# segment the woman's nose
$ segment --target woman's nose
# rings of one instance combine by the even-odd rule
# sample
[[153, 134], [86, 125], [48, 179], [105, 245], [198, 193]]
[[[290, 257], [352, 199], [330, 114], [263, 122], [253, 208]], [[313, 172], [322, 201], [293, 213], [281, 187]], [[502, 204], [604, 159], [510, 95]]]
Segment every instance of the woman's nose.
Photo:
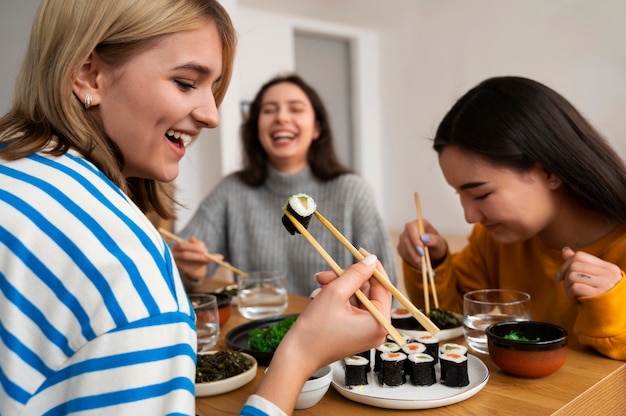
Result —
[[483, 218], [482, 212], [473, 204], [469, 202], [462, 201], [463, 211], [464, 209], [464, 215], [466, 222], [471, 224], [481, 222]]
[[216, 105], [214, 97], [212, 95], [208, 100], [204, 100], [202, 103], [192, 110], [191, 114], [195, 121], [202, 125], [203, 128], [216, 128], [219, 124], [220, 119], [219, 116], [219, 112]]

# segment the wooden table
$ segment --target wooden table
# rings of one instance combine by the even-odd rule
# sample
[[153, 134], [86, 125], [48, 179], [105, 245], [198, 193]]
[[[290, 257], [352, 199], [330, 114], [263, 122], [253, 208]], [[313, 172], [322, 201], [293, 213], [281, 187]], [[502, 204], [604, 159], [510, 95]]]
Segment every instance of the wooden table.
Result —
[[[594, 415], [598, 414], [609, 415], [624, 414], [626, 407], [626, 366], [625, 362], [608, 359], [590, 350], [577, 350], [569, 348], [566, 362], [560, 370], [550, 376], [539, 379], [527, 379], [511, 376], [499, 370], [487, 355], [476, 354], [489, 368], [490, 378], [484, 388], [474, 396], [457, 404], [428, 410], [428, 415]], [[255, 379], [241, 388], [222, 395], [196, 399], [196, 411], [199, 416], [220, 415], [238, 415], [248, 396], [255, 392], [261, 381], [265, 367], [259, 366]], [[294, 411], [295, 416], [316, 415], [349, 415], [353, 416], [388, 415], [391, 410], [368, 406], [346, 399], [331, 387], [322, 400], [315, 407]], [[225, 347], [225, 337], [228, 331], [249, 321], [238, 313], [237, 309], [233, 306], [231, 319], [222, 327], [218, 346]], [[296, 313], [301, 311], [309, 301], [306, 297], [290, 295], [288, 308], [285, 313]], [[198, 287], [196, 291], [212, 291], [220, 282], [208, 281], [205, 285]], [[424, 410], [392, 410], [407, 415], [423, 414]], [[465, 343], [462, 338], [450, 342]]]

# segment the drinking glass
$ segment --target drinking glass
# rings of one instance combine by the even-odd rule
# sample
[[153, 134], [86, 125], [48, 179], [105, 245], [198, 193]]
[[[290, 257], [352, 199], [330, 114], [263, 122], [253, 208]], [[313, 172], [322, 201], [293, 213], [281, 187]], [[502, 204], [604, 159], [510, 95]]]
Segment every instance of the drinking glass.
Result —
[[463, 310], [463, 327], [465, 340], [474, 351], [487, 354], [488, 352], [488, 345], [485, 331], [488, 326], [495, 323], [506, 321], [522, 321], [531, 319], [530, 299], [530, 295], [521, 291], [502, 289], [483, 289], [469, 292], [464, 295]]
[[205, 351], [215, 346], [219, 338], [220, 330], [218, 304], [216, 296], [211, 294], [197, 293], [188, 295], [193, 306], [196, 317], [197, 347], [198, 352]]
[[286, 286], [286, 278], [284, 272], [274, 271], [257, 271], [249, 273], [248, 277], [237, 275], [237, 285], [238, 311], [245, 317], [249, 319], [260, 319], [281, 314], [286, 308], [288, 304], [288, 298]]

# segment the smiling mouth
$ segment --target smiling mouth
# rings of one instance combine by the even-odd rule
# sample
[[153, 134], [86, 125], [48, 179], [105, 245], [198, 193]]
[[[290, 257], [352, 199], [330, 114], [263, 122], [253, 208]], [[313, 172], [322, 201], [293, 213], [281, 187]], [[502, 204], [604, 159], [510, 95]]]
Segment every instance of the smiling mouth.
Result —
[[165, 136], [170, 142], [175, 143], [180, 147], [186, 147], [190, 144], [192, 140], [192, 136], [188, 134], [172, 130], [168, 130]]
[[274, 141], [289, 140], [289, 141], [295, 139], [295, 135], [291, 133], [281, 132], [282, 133], [278, 133], [272, 136], [272, 140]]

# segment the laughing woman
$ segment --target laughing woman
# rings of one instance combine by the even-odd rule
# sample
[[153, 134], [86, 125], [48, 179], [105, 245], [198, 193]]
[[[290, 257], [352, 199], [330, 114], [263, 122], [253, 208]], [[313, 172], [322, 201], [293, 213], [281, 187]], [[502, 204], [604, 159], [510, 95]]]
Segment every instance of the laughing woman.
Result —
[[[18, 77], [12, 109], [0, 121], [0, 414], [4, 416], [27, 415], [195, 415], [196, 339], [194, 314], [169, 249], [142, 211], [153, 211], [164, 217], [171, 216], [157, 188], [175, 178], [187, 144], [205, 128], [215, 128], [219, 121], [217, 108], [229, 83], [235, 48], [235, 31], [227, 14], [216, 0], [43, 0], [38, 10], [26, 56]], [[326, 288], [302, 314], [303, 320], [277, 352], [278, 362], [241, 412], [256, 415], [291, 413], [301, 385], [320, 366], [381, 342], [385, 331], [367, 311], [351, 305], [350, 296], [369, 279], [377, 263], [373, 255], [347, 269], [338, 280], [332, 272], [317, 275]], [[373, 301], [388, 318], [391, 298], [388, 292], [375, 281], [369, 285]], [[321, 345], [336, 346], [320, 355]], [[347, 327], [358, 327], [361, 331], [341, 331]]]
[[[320, 212], [326, 217], [357, 247], [362, 247], [377, 255], [384, 265], [391, 279], [395, 282], [395, 261], [388, 233], [377, 211], [372, 197], [364, 180], [339, 163], [335, 154], [329, 119], [325, 108], [316, 91], [297, 75], [275, 77], [262, 86], [251, 104], [249, 115], [241, 128], [245, 165], [242, 170], [225, 178], [204, 200], [180, 235], [190, 240], [176, 245], [172, 248], [177, 264], [190, 283], [200, 282], [215, 271], [216, 264], [207, 265], [209, 261], [203, 253], [208, 249], [210, 253], [220, 253], [231, 263], [244, 270], [280, 270], [286, 273], [289, 293], [308, 295], [316, 288], [314, 274], [329, 267], [304, 238], [290, 235], [281, 224], [281, 209], [289, 196], [303, 192], [314, 198]], [[341, 266], [355, 262], [350, 253], [317, 221], [312, 221], [309, 229], [319, 242]]]

